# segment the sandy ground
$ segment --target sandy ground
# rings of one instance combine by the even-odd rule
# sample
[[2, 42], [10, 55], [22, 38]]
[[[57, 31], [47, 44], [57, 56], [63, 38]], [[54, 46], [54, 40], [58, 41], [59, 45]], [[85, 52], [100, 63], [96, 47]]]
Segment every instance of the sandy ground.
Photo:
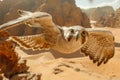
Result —
[[36, 73], [41, 73], [42, 75], [41, 80], [120, 80], [120, 47], [120, 29], [112, 28], [105, 28], [112, 31], [115, 37], [115, 56], [110, 60], [109, 60], [107, 64], [103, 64], [100, 66], [99, 67], [95, 64], [87, 57], [80, 57], [80, 55], [76, 53], [75, 54], [67, 55], [69, 56], [65, 55], [55, 52], [49, 51], [38, 52], [40, 51], [35, 52], [22, 50], [20, 48], [16, 48], [16, 52], [18, 52], [20, 56], [24, 59], [27, 59], [27, 65], [30, 66], [30, 71]]

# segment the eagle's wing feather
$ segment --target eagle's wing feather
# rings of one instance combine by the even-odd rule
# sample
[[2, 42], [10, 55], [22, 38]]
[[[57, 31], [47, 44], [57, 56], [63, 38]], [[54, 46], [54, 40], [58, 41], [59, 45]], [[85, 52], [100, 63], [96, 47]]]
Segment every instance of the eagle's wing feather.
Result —
[[19, 25], [23, 24], [27, 21], [30, 21], [31, 20], [30, 16], [26, 17], [22, 16], [23, 17], [20, 17], [14, 20], [12, 20], [8, 22], [1, 25], [0, 24], [0, 29], [3, 30], [5, 30]]
[[90, 59], [92, 59], [94, 63], [97, 62], [98, 62], [98, 67], [102, 62], [106, 63], [109, 59], [113, 57], [114, 53], [114, 48], [115, 50], [114, 45], [114, 38], [111, 32], [108, 31], [96, 30], [91, 31], [93, 30], [89, 31], [88, 30], [89, 34], [88, 39], [87, 40], [83, 46], [81, 48], [81, 52], [86, 53], [84, 54], [89, 55]]
[[20, 16], [19, 18], [18, 16], [18, 18], [7, 22], [1, 25], [0, 26], [0, 31], [1, 31], [14, 27], [18, 26], [22, 24], [26, 24], [28, 22], [35, 22], [33, 21], [37, 20], [42, 17], [48, 16], [50, 14], [43, 12], [33, 12], [33, 13], [29, 11], [20, 10], [18, 11]]
[[[25, 24], [25, 22], [28, 26], [33, 25], [36, 23], [37, 23], [41, 24], [38, 26], [41, 27], [41, 26], [45, 29], [43, 33], [43, 34], [38, 35], [24, 36], [11, 36], [11, 40], [12, 39], [22, 46], [26, 48], [31, 48], [36, 49], [41, 48], [39, 49], [44, 48], [49, 48], [47, 47], [52, 46], [56, 44], [58, 37], [60, 33], [59, 29], [56, 26], [52, 20], [52, 16], [49, 14], [45, 12], [33, 12], [21, 10], [19, 10], [19, 14], [21, 15], [20, 17], [14, 20], [12, 20], [8, 22], [1, 25], [0, 26], [0, 31], [3, 31], [10, 28], [17, 26], [21, 24]], [[40, 23], [38, 22], [43, 21]], [[30, 25], [27, 24], [29, 23]]]
[[44, 35], [42, 34], [38, 35], [34, 35], [26, 36], [13, 36], [9, 38], [16, 42], [22, 47], [26, 48], [27, 49], [34, 49], [32, 50], [38, 49], [36, 50], [41, 49], [49, 49], [51, 46], [52, 45], [48, 43], [45, 39]]

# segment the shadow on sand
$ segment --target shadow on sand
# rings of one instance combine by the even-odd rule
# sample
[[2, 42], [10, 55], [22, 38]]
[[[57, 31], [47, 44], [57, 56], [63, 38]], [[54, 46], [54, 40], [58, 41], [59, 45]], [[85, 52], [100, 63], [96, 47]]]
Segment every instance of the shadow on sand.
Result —
[[26, 53], [30, 55], [40, 54], [45, 52], [49, 52], [53, 54], [52, 55], [56, 58], [61, 58], [59, 57], [68, 58], [73, 58], [84, 57], [85, 56], [82, 52], [81, 55], [79, 51], [76, 51], [76, 52], [69, 54], [64, 54], [54, 50], [35, 50], [37, 51], [30, 50], [26, 50], [22, 48], [19, 48], [22, 50]]
[[[77, 51], [71, 54], [64, 54], [54, 50], [38, 50], [34, 51], [30, 49], [31, 50], [26, 50], [22, 48], [19, 48], [22, 50], [26, 53], [30, 55], [34, 55], [39, 54], [46, 52], [48, 52], [52, 53], [52, 55], [56, 58], [61, 58], [59, 57], [68, 58], [74, 58], [83, 57], [86, 56], [82, 53], [81, 55], [79, 51]], [[120, 43], [115, 42], [115, 47], [120, 47]]]

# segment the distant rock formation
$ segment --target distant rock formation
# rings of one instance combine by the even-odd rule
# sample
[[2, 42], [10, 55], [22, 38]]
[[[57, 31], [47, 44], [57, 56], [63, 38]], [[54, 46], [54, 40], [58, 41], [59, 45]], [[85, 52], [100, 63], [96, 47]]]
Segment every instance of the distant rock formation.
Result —
[[61, 26], [68, 26], [77, 25], [81, 25], [85, 27], [89, 27], [90, 26], [89, 21], [89, 20], [85, 14], [86, 13], [82, 13], [81, 9], [76, 6], [75, 4], [75, 0], [47, 0], [46, 3], [45, 2], [42, 6], [40, 5], [39, 9], [40, 11], [44, 11], [50, 13], [53, 17], [53, 21], [57, 24]]
[[87, 9], [86, 10], [84, 9], [81, 10], [86, 13], [89, 17], [90, 19], [95, 21], [101, 19], [99, 18], [104, 17], [114, 13], [114, 9], [110, 6], [103, 6], [105, 7], [100, 7]]
[[115, 13], [109, 15], [104, 17], [101, 17], [98, 21], [97, 19], [96, 26], [107, 27], [109, 27], [120, 28], [120, 8], [116, 10]]
[[[0, 3], [0, 24], [1, 24], [14, 19], [18, 17], [17, 10], [20, 9], [31, 11], [44, 11], [49, 13], [53, 16], [53, 20], [56, 24], [61, 26], [65, 26], [80, 25], [86, 27], [90, 27], [90, 23], [89, 19], [86, 14], [81, 11], [81, 9], [76, 6], [75, 1], [76, 0], [18, 0], [20, 1], [16, 0], [5, 0], [1, 2]], [[17, 27], [8, 31], [12, 34], [19, 35], [35, 33], [39, 33], [39, 30], [36, 28], [32, 29], [24, 25], [19, 25], [22, 27]]]
[[[115, 18], [114, 16], [112, 23], [113, 21], [114, 25], [111, 27], [115, 27], [120, 28], [120, 8], [118, 9], [117, 9], [115, 13]], [[114, 22], [115, 20], [115, 23]]]

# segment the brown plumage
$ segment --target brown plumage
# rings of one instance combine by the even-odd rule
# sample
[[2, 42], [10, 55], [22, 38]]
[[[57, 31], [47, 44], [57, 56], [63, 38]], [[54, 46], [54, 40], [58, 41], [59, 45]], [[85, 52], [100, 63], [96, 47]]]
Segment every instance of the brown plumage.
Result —
[[114, 53], [114, 39], [113, 35], [112, 37], [110, 33], [106, 32], [90, 32], [89, 35], [88, 39], [85, 43], [81, 49], [81, 52], [86, 53], [84, 54], [89, 55], [90, 59], [92, 59], [94, 63], [98, 61], [98, 65], [100, 65], [103, 61], [105, 64], [108, 60], [109, 59], [113, 57]]
[[42, 27], [44, 30], [45, 31], [41, 34], [32, 35], [24, 36], [12, 36], [9, 38], [16, 42], [21, 46], [25, 48], [31, 48], [35, 50], [38, 49], [50, 49], [50, 48], [60, 52], [64, 54], [69, 54], [74, 52], [78, 50], [79, 50], [87, 55], [89, 55], [90, 59], [92, 59], [94, 63], [97, 62], [99, 66], [102, 62], [106, 63], [109, 59], [113, 57], [114, 53], [114, 37], [112, 33], [110, 31], [102, 29], [96, 28], [97, 29], [88, 28], [84, 28], [80, 26], [75, 26], [67, 27], [65, 26], [61, 27], [57, 25], [56, 26], [52, 20], [52, 16], [50, 14], [43, 12], [34, 12], [34, 13], [27, 11], [21, 11], [20, 9], [19, 14], [22, 16], [15, 20], [13, 20], [0, 26], [1, 31], [8, 29], [20, 24], [26, 24], [30, 26], [31, 27]]

